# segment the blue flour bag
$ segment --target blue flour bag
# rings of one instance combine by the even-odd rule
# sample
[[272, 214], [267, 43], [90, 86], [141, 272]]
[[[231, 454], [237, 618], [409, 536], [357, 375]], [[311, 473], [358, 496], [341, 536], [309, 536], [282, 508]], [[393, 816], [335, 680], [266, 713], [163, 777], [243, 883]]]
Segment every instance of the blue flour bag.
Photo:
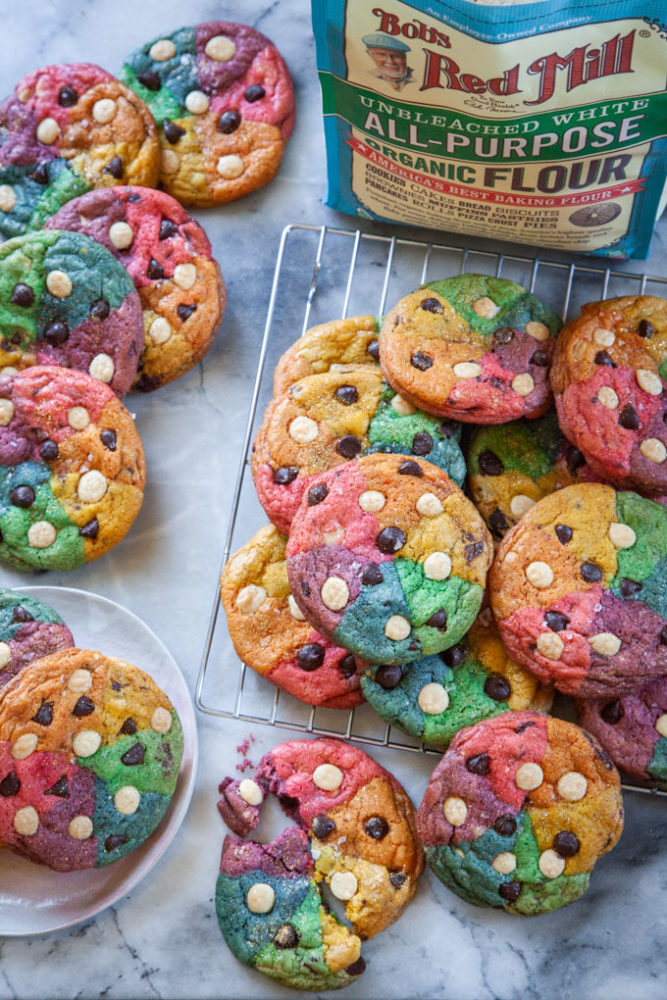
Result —
[[619, 258], [647, 256], [653, 227], [663, 207], [667, 167], [667, 2], [639, 0], [511, 3], [491, 0], [311, 0], [323, 102], [328, 162], [328, 204], [342, 211], [368, 218], [569, 251]]

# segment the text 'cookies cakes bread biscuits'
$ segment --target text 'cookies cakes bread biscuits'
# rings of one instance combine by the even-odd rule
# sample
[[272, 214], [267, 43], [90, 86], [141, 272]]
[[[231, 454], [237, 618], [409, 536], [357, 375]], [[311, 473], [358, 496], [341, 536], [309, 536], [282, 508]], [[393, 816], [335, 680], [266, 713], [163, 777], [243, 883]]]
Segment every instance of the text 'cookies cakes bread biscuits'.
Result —
[[638, 691], [645, 683], [667, 675], [667, 509], [651, 500], [601, 484], [573, 485], [541, 499], [503, 539], [489, 576], [490, 599], [504, 642], [511, 656], [545, 682], [552, 681], [560, 691], [581, 698], [610, 698]]
[[578, 482], [593, 482], [598, 480], [587, 465], [583, 454], [564, 437], [559, 428], [555, 411], [551, 409], [541, 417], [531, 420], [524, 419], [499, 425], [486, 425], [473, 431], [467, 451], [467, 463], [470, 491], [473, 499], [495, 539], [500, 539], [541, 497]]
[[282, 395], [296, 382], [307, 376], [326, 372], [341, 364], [361, 364], [377, 366], [379, 362], [378, 336], [381, 324], [380, 316], [365, 315], [330, 321], [310, 328], [280, 357], [274, 372], [273, 388], [274, 396]]
[[657, 495], [667, 492], [667, 300], [649, 296], [628, 296], [585, 305], [579, 318], [567, 323], [558, 340], [551, 377], [561, 429], [581, 451], [591, 468], [602, 478], [620, 487]]
[[250, 26], [224, 21], [214, 21], [180, 29], [157, 38], [128, 55], [120, 76], [144, 100], [157, 120], [162, 151], [160, 181], [162, 188], [185, 204], [204, 206], [238, 199], [271, 181], [277, 172], [294, 125], [294, 95], [289, 73], [278, 51], [267, 38]]
[[178, 716], [170, 701], [147, 674], [129, 663], [92, 651], [73, 648], [48, 656], [30, 665], [5, 688], [0, 706], [0, 841], [17, 852], [62, 872], [108, 865], [141, 845], [160, 823], [175, 790], [183, 749], [183, 736]]
[[314, 476], [365, 454], [380, 452], [420, 456], [445, 471], [458, 486], [462, 484], [467, 469], [459, 444], [460, 426], [417, 410], [394, 392], [383, 379], [379, 367], [368, 365], [337, 365], [331, 370], [302, 378], [269, 404], [252, 448], [252, 473], [259, 500], [269, 518], [282, 531], [287, 533], [295, 513]]
[[38, 228], [67, 201], [91, 189], [122, 183], [155, 186], [159, 180], [160, 149], [156, 125], [146, 105], [127, 87], [101, 68], [92, 64], [78, 63], [43, 67], [29, 74], [18, 83], [13, 93], [0, 107], [0, 234], [8, 238]]
[[74, 639], [69, 628], [55, 610], [45, 603], [28, 595], [9, 589], [0, 589], [0, 690], [32, 661], [64, 649], [74, 646]]
[[623, 814], [619, 773], [595, 739], [574, 724], [530, 712], [506, 713], [464, 730], [456, 737], [434, 771], [417, 814], [418, 831], [428, 863], [439, 879], [465, 901], [478, 905], [504, 908], [507, 912], [528, 916], [548, 913], [579, 898], [587, 889], [596, 860], [614, 846], [622, 832]]
[[36, 366], [14, 375], [0, 376], [0, 561], [22, 570], [73, 569], [100, 556], [124, 537], [141, 507], [145, 479], [144, 451], [130, 414], [108, 386], [89, 375], [59, 367]]
[[58, 365], [87, 373], [107, 384], [122, 399], [135, 379], [143, 342], [143, 320], [139, 296], [125, 270], [103, 246], [87, 236], [69, 232], [43, 230], [9, 240], [0, 246], [0, 373], [8, 374], [35, 365]]
[[379, 341], [381, 367], [390, 385], [411, 403], [429, 412], [465, 422], [484, 423], [502, 423], [525, 416], [536, 417], [547, 410], [551, 397], [548, 376], [555, 337], [561, 324], [557, 316], [531, 293], [513, 281], [476, 274], [465, 274], [427, 284], [401, 299], [384, 318]]
[[333, 644], [306, 621], [290, 592], [285, 555], [286, 539], [272, 524], [263, 528], [244, 546], [230, 557], [221, 575], [221, 598], [226, 615], [229, 632], [238, 655], [251, 668], [281, 689], [309, 704], [334, 708], [349, 709], [363, 702], [359, 680], [360, 671], [354, 656], [346, 650]]
[[384, 664], [367, 667], [362, 676], [361, 687], [368, 702], [387, 723], [430, 745], [446, 748], [456, 734], [463, 728], [505, 712], [526, 710], [549, 711], [553, 700], [552, 686], [541, 684], [533, 674], [516, 664], [508, 657], [489, 608], [481, 611], [471, 629], [459, 643], [440, 653], [401, 666]]
[[[268, 794], [276, 795], [285, 813], [298, 825], [285, 829], [270, 845], [227, 836], [224, 842], [216, 894], [216, 908], [221, 931], [233, 953], [246, 964], [294, 988], [315, 990], [345, 987], [365, 970], [360, 942], [379, 933], [398, 918], [413, 897], [423, 865], [423, 855], [415, 834], [414, 808], [407, 795], [395, 778], [360, 749], [335, 739], [324, 738], [312, 741], [294, 741], [276, 747], [261, 760], [254, 779], [224, 780], [218, 807], [226, 823], [242, 838], [259, 824], [261, 805]], [[345, 924], [327, 904], [321, 890], [324, 886], [345, 906]]]
[[210, 346], [221, 321], [225, 305], [225, 288], [217, 262], [212, 257], [210, 243], [203, 229], [172, 197], [161, 191], [139, 187], [114, 187], [94, 191], [68, 202], [47, 224], [47, 228], [78, 231], [98, 241], [121, 262], [138, 292], [143, 312], [143, 341], [133, 388], [150, 392], [182, 375], [201, 360]]
[[458, 642], [472, 624], [481, 606], [487, 573], [492, 557], [492, 541], [480, 515], [459, 489], [438, 467], [419, 459], [396, 455], [369, 455], [314, 478], [294, 518], [286, 550], [290, 588], [299, 607], [317, 629], [364, 660], [375, 663], [406, 663], [447, 648]]

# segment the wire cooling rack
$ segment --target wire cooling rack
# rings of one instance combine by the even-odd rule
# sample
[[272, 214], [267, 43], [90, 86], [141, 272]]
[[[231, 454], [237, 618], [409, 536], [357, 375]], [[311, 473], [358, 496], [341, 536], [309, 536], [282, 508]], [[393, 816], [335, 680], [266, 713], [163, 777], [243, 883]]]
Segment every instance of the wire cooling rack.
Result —
[[[496, 253], [321, 226], [296, 224], [285, 227], [281, 238], [242, 451], [221, 567], [231, 553], [244, 544], [267, 520], [255, 496], [249, 465], [249, 449], [265, 408], [272, 395], [273, 369], [282, 352], [312, 325], [348, 316], [385, 313], [399, 298], [424, 282], [471, 271], [512, 279], [534, 291], [564, 320], [577, 313], [583, 303], [620, 295], [648, 294], [667, 295], [667, 278], [601, 268], [592, 264], [553, 262], [520, 255]], [[384, 723], [366, 704], [350, 711], [310, 707], [283, 693], [240, 662], [229, 637], [217, 587], [196, 687], [196, 704], [200, 710], [211, 715], [320, 735], [336, 736], [356, 742], [418, 752], [437, 752]]]

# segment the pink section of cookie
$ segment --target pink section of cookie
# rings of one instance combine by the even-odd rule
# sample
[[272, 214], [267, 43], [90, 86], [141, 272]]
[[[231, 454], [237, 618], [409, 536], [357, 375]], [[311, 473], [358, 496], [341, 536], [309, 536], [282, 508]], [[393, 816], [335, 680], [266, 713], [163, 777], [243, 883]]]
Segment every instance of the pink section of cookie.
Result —
[[0, 376], [0, 398], [11, 398], [15, 407], [14, 419], [31, 428], [43, 431], [47, 436], [58, 443], [75, 432], [68, 421], [68, 415], [74, 406], [79, 406], [82, 398], [86, 398], [86, 409], [91, 421], [97, 423], [104, 406], [115, 397], [111, 389], [99, 380], [75, 371], [36, 366], [22, 372], [19, 377]]
[[[317, 644], [325, 651], [321, 665], [307, 675], [308, 684], [307, 699], [308, 703], [324, 707], [342, 709], [352, 708], [362, 703], [364, 698], [360, 688], [359, 669], [350, 674], [341, 672], [341, 661], [348, 661], [354, 659], [348, 651], [332, 644], [317, 631], [313, 631], [308, 638], [308, 643]], [[277, 686], [300, 699], [304, 700], [304, 669], [295, 657], [278, 663], [267, 676]], [[341, 692], [343, 686], [347, 686], [347, 691]]]
[[69, 105], [59, 103], [60, 91], [66, 87], [74, 89], [79, 96], [100, 83], [112, 82], [115, 78], [100, 67], [93, 64], [81, 63], [79, 64], [53, 65], [41, 68], [27, 75], [16, 86], [16, 93], [22, 101], [26, 95], [28, 106], [36, 112], [38, 122], [47, 117], [54, 118], [63, 129], [68, 122], [70, 117]]
[[[570, 694], [577, 694], [588, 673], [591, 657], [591, 647], [586, 637], [568, 628], [559, 632], [551, 632], [545, 624], [545, 614], [541, 609], [528, 608], [519, 610], [499, 623], [501, 636], [510, 656], [527, 669], [531, 670], [543, 683], [557, 682], [558, 689]], [[590, 624], [593, 615], [588, 593], [573, 595], [572, 600], [577, 604], [582, 618], [589, 616], [586, 631], [590, 634]], [[572, 611], [570, 598], [554, 603], [553, 610], [559, 610], [565, 607]], [[541, 649], [550, 652], [548, 657]]]
[[[267, 46], [256, 55], [251, 65], [242, 79], [236, 81], [223, 93], [214, 97], [211, 102], [211, 110], [217, 115], [228, 109], [238, 110], [244, 120], [262, 122], [278, 126], [285, 141], [290, 138], [294, 124], [294, 102], [292, 85], [284, 62], [274, 46]], [[264, 97], [259, 101], [249, 101], [244, 97], [248, 88], [261, 86], [264, 91]]]

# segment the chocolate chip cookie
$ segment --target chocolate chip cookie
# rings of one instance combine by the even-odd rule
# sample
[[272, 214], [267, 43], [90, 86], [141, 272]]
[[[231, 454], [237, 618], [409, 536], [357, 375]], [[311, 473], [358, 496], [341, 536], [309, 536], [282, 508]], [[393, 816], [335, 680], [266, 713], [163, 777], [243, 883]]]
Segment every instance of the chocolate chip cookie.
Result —
[[377, 365], [379, 361], [378, 334], [381, 323], [380, 317], [365, 315], [332, 321], [310, 328], [279, 359], [274, 372], [274, 396], [282, 395], [296, 382], [307, 376], [326, 372], [341, 364], [364, 364]]

